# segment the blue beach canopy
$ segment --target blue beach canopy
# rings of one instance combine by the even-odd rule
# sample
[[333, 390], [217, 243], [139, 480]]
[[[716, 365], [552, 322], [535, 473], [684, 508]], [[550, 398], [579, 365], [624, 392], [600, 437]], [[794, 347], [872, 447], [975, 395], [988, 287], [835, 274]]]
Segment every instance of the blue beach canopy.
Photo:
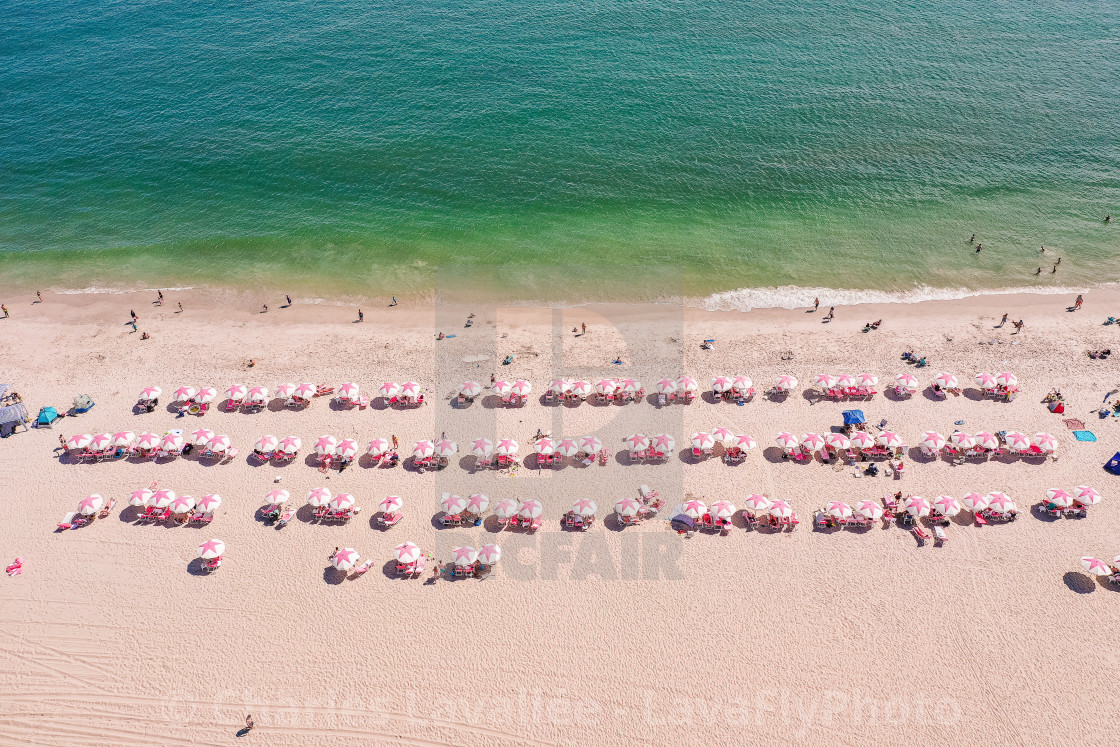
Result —
[[861, 410], [848, 410], [843, 412], [844, 425], [862, 424], [866, 422], [864, 414]]
[[50, 425], [59, 418], [57, 410], [53, 407], [43, 407], [40, 411], [37, 418], [37, 425]]
[[1116, 475], [1120, 475], [1120, 452], [1118, 452], [1104, 465], [1104, 469], [1109, 472]]

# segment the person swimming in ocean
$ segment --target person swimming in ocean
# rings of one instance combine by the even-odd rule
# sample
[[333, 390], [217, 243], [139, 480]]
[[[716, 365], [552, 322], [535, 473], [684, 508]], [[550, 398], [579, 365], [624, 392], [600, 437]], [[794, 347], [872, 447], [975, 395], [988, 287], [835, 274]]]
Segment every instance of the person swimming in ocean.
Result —
[[969, 243], [971, 244], [975, 243], [976, 235], [977, 234], [972, 234], [971, 239], [970, 237]]
[[1039, 266], [1036, 272], [1036, 275], [1040, 275], [1041, 273], [1041, 267]]
[[982, 250], [982, 243], [976, 245], [976, 253], [980, 253]]

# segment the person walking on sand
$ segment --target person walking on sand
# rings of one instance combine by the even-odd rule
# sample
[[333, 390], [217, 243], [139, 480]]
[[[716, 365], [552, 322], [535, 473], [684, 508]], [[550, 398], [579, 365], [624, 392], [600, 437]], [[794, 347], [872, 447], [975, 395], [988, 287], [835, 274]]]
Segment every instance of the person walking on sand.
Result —
[[1008, 313], [1004, 313], [1002, 317], [1001, 321], [997, 327], [997, 328], [1001, 328], [1004, 326], [1008, 319]]
[[581, 323], [581, 334], [586, 334], [586, 325], [585, 323]]
[[390, 306], [394, 306], [398, 305], [397, 297], [393, 296], [392, 299]]
[[37, 291], [36, 294], [38, 303], [42, 303], [43, 301], [41, 291]]
[[361, 309], [359, 307], [358, 312], [358, 322], [363, 322], [364, 320], [364, 315]]
[[161, 290], [157, 290], [157, 305], [163, 306], [162, 305], [163, 299], [163, 295]]
[[1082, 306], [1083, 302], [1083, 296], [1080, 294], [1078, 294], [1075, 301], [1074, 308], [1079, 310]]
[[262, 313], [267, 313], [268, 311], [268, 306], [267, 304], [263, 304], [263, 308]]
[[834, 315], [835, 307], [833, 306], [831, 307], [830, 307], [829, 311], [825, 318], [826, 320], [830, 320], [833, 319]]
[[286, 294], [285, 296], [287, 304], [288, 307], [292, 306], [292, 301], [290, 295]]
[[9, 311], [6, 305], [0, 304], [0, 310], [2, 310], [4, 315], [4, 319], [9, 317]]
[[815, 296], [814, 300], [813, 307], [814, 312], [818, 310], [819, 308], [819, 298]]
[[254, 727], [254, 722], [252, 718], [251, 713], [245, 717], [245, 731], [247, 732], [251, 731]]
[[183, 306], [181, 302], [178, 302], [178, 309], [181, 313], [183, 310]]
[[130, 314], [131, 318], [134, 322], [137, 321], [138, 318], [134, 310], [130, 310]]
[[131, 323], [133, 333], [137, 331], [137, 323], [134, 319]]

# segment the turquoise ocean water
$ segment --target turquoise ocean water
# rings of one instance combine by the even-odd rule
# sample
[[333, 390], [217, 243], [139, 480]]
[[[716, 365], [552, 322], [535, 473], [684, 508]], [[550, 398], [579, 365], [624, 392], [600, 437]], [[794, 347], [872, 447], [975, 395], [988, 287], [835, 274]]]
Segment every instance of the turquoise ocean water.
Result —
[[[209, 2], [28, 0], [6, 4], [0, 44], [0, 285], [148, 287], [217, 284], [402, 295], [460, 284], [553, 300], [688, 295], [788, 286], [923, 293], [1120, 280], [1120, 2], [945, 2], [941, 0], [584, 2], [414, 0], [410, 2]], [[1064, 258], [1058, 276], [1038, 256], [1042, 244]], [[979, 257], [967, 243], [972, 232], [985, 244]]]

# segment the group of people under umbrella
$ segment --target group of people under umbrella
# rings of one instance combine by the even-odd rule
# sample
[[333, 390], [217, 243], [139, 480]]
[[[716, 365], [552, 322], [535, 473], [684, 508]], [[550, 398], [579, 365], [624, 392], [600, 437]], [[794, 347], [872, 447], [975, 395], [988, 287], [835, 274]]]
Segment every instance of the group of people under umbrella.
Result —
[[178, 494], [171, 489], [161, 488], [154, 484], [150, 487], [133, 490], [129, 498], [129, 505], [139, 512], [135, 520], [144, 522], [153, 521], [157, 522], [170, 521], [179, 524], [195, 523], [208, 524], [213, 520], [215, 511], [222, 503], [222, 498], [218, 493], [205, 494], [198, 498], [183, 494]]
[[[1053, 456], [1057, 449], [1057, 438], [1051, 434], [1042, 431], [1031, 436], [1014, 430], [992, 433], [984, 431], [972, 434], [957, 430], [947, 437], [933, 429], [921, 433], [918, 447], [922, 454], [935, 459], [944, 454], [958, 458], [987, 457], [1007, 454], [1029, 457]], [[846, 432], [832, 432], [822, 435], [811, 433], [800, 435], [782, 431], [774, 438], [784, 451], [783, 458], [808, 459], [817, 451], [825, 462], [834, 458], [860, 459], [876, 456], [901, 457], [906, 447], [905, 439], [893, 430], [881, 430], [874, 434], [860, 428], [850, 429]]]
[[[452, 552], [452, 559], [448, 564], [435, 563], [433, 571], [437, 577], [446, 572], [452, 577], [475, 577], [480, 578], [490, 573], [494, 566], [501, 559], [501, 547], [496, 544], [487, 544], [478, 548], [467, 546], [456, 547]], [[435, 561], [432, 555], [422, 553], [420, 548], [415, 542], [407, 541], [396, 546], [393, 551], [396, 574], [408, 578], [416, 578], [425, 570], [428, 561]]]
[[1113, 564], [1111, 565], [1097, 558], [1088, 556], [1080, 558], [1080, 564], [1083, 569], [1091, 575], [1095, 577], [1105, 577], [1111, 584], [1120, 584], [1120, 555], [1116, 555], [1113, 560]]
[[565, 402], [575, 404], [591, 399], [604, 403], [624, 403], [641, 401], [647, 393], [639, 380], [628, 377], [621, 378], [603, 378], [593, 382], [589, 380], [557, 378], [550, 381], [546, 396], [546, 401], [555, 402]]
[[146, 432], [137, 433], [131, 430], [124, 430], [113, 433], [107, 432], [95, 434], [81, 433], [63, 439], [63, 445], [70, 456], [97, 461], [135, 457], [157, 459], [187, 455], [198, 448], [200, 458], [214, 458], [220, 460], [230, 460], [239, 453], [231, 444], [230, 437], [205, 428], [200, 428], [187, 433], [182, 429], [173, 429], [161, 434]]
[[1037, 510], [1053, 518], [1066, 517], [1087, 518], [1088, 507], [1097, 505], [1101, 499], [1099, 492], [1088, 486], [1082, 485], [1075, 487], [1070, 491], [1060, 488], [1051, 488], [1046, 491], [1045, 500], [1037, 505]]

